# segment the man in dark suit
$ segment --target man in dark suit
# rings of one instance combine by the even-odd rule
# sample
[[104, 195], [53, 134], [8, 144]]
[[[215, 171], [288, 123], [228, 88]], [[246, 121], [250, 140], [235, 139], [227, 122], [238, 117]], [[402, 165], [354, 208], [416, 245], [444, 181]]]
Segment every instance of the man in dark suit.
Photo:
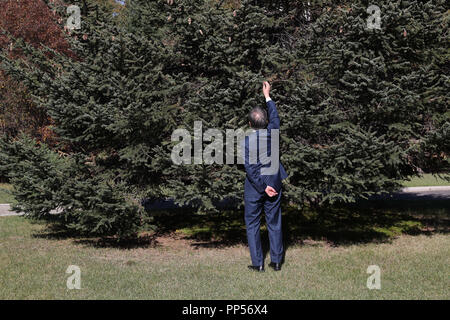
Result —
[[267, 111], [259, 107], [253, 108], [249, 114], [249, 124], [254, 131], [244, 139], [245, 160], [244, 164], [246, 173], [244, 196], [245, 210], [245, 220], [247, 231], [247, 237], [252, 263], [248, 269], [263, 272], [264, 268], [263, 255], [260, 236], [260, 219], [263, 208], [269, 233], [271, 263], [268, 265], [277, 271], [281, 270], [281, 266], [283, 255], [283, 248], [281, 224], [281, 210], [282, 180], [287, 177], [286, 171], [279, 161], [279, 135], [280, 121], [275, 103], [270, 98], [270, 86], [268, 82], [263, 82], [263, 91], [267, 105]]

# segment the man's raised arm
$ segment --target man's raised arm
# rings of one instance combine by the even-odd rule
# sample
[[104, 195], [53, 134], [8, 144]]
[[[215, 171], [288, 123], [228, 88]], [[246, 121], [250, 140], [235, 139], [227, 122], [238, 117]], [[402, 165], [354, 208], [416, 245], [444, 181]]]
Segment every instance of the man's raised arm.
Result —
[[266, 99], [266, 101], [268, 109], [268, 124], [267, 128], [268, 130], [275, 129], [279, 129], [280, 127], [280, 121], [276, 107], [275, 103], [270, 97], [270, 91], [271, 87], [269, 83], [264, 81], [263, 86], [263, 92]]

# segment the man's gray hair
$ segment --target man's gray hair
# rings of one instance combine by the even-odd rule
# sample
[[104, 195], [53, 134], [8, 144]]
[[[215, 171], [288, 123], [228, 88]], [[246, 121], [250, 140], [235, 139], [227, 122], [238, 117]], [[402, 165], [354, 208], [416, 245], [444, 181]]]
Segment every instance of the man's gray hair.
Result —
[[255, 107], [249, 112], [248, 117], [250, 124], [253, 129], [264, 129], [266, 128], [268, 123], [268, 119], [266, 110], [265, 110], [260, 107]]

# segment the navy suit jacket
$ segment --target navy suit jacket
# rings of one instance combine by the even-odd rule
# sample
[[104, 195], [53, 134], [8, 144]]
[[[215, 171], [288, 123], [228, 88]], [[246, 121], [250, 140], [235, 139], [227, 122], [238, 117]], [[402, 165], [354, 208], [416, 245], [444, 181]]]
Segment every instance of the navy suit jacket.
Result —
[[244, 164], [246, 172], [246, 177], [249, 183], [245, 183], [245, 193], [257, 191], [256, 192], [260, 194], [265, 193], [266, 186], [271, 186], [279, 193], [282, 187], [282, 180], [287, 178], [287, 174], [278, 157], [279, 166], [274, 174], [266, 175], [261, 172], [261, 169], [265, 167], [268, 168], [273, 164], [270, 162], [272, 149], [271, 142], [273, 129], [280, 129], [280, 121], [276, 107], [275, 102], [271, 100], [267, 101], [268, 124], [267, 129], [256, 130], [244, 139]]

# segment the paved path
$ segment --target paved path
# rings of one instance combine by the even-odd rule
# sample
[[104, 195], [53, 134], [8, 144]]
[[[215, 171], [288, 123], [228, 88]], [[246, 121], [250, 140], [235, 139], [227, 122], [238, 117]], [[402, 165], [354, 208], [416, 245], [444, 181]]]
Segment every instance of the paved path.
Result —
[[393, 194], [393, 199], [398, 200], [450, 200], [450, 189], [423, 190], [419, 189], [417, 190], [411, 189], [413, 190], [405, 190], [405, 191]]
[[[391, 199], [398, 200], [450, 200], [450, 186], [446, 186], [444, 187], [417, 187], [405, 188], [400, 192], [393, 194]], [[10, 211], [10, 204], [0, 204], [0, 216], [16, 216], [23, 214]], [[159, 208], [164, 208], [165, 204], [161, 202], [161, 203], [154, 205]], [[378, 199], [382, 199], [387, 197], [377, 197]]]
[[22, 215], [19, 213], [15, 213], [17, 212], [10, 211], [10, 205], [8, 204], [0, 204], [0, 216], [7, 216]]
[[[12, 211], [11, 212], [11, 208], [9, 204], [0, 204], [0, 217], [3, 216], [19, 216], [23, 215], [23, 213], [19, 213]], [[49, 213], [54, 214], [56, 214], [60, 212], [60, 210], [53, 210]]]

